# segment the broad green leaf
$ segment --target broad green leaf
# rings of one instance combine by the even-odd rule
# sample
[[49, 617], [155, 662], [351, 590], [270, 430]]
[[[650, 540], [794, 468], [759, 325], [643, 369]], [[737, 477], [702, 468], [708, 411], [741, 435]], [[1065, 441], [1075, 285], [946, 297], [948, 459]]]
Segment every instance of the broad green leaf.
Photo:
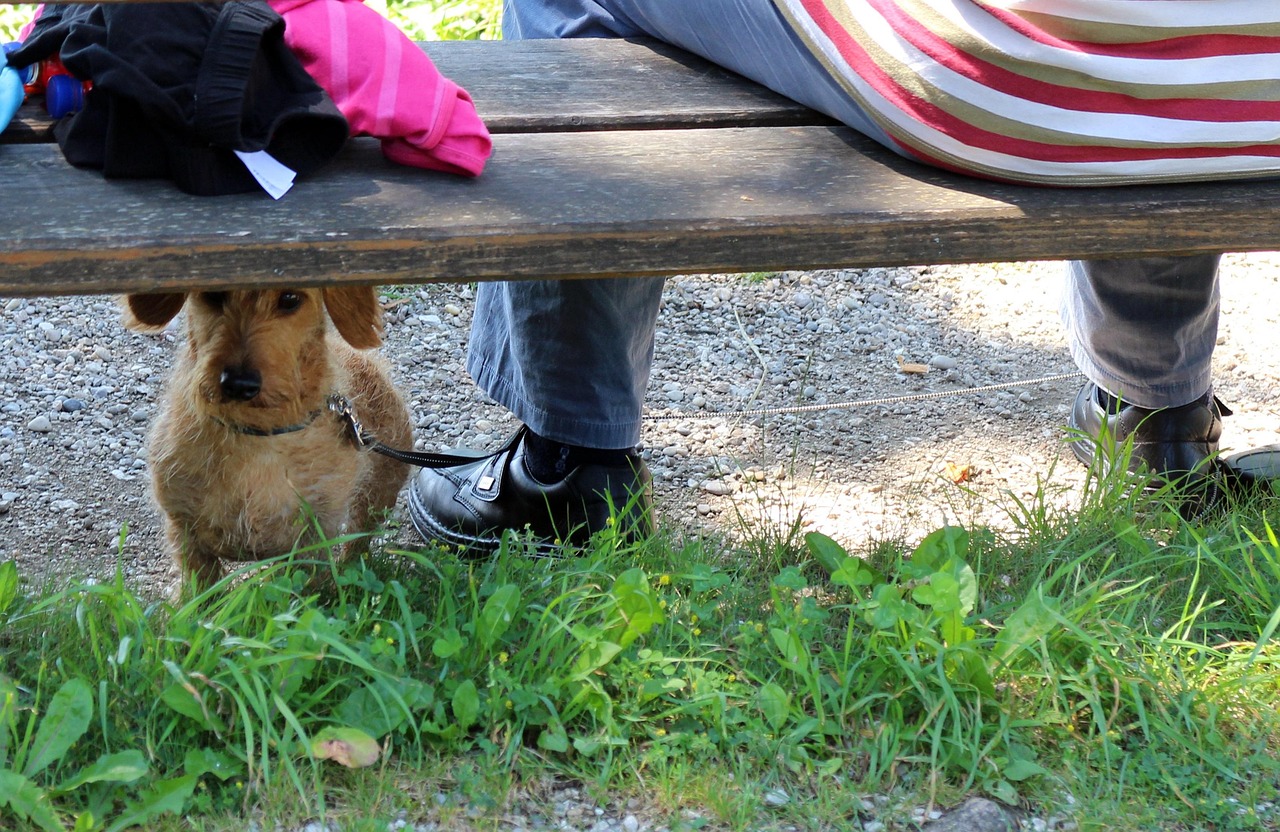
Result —
[[329, 726], [318, 732], [311, 741], [311, 753], [315, 758], [332, 760], [348, 768], [364, 768], [377, 762], [381, 755], [381, 747], [374, 738], [356, 728], [337, 726]]
[[337, 719], [350, 726], [357, 727], [375, 737], [382, 737], [392, 732], [406, 721], [408, 715], [395, 697], [391, 696], [389, 691], [374, 688], [371, 683], [354, 690], [336, 709], [335, 714]]
[[976, 607], [978, 593], [978, 588], [976, 575], [971, 567], [965, 561], [957, 559], [952, 559], [943, 563], [938, 572], [948, 574], [956, 583], [957, 594], [960, 612], [967, 615]]
[[640, 702], [646, 702], [663, 695], [683, 690], [687, 687], [687, 682], [679, 678], [672, 677], [670, 678], [655, 678], [644, 681], [640, 688]]
[[801, 571], [797, 566], [788, 566], [780, 570], [778, 575], [774, 578], [772, 583], [776, 586], [798, 592], [805, 589], [808, 584]]
[[912, 592], [912, 599], [918, 603], [932, 608], [940, 614], [958, 612], [961, 606], [959, 584], [953, 576], [943, 572], [936, 572], [930, 576], [928, 582], [916, 587]]
[[16, 714], [15, 705], [17, 698], [17, 692], [16, 687], [11, 679], [0, 673], [0, 764], [7, 764], [9, 758], [8, 754], [11, 728], [16, 721]]
[[22, 770], [24, 776], [30, 778], [61, 758], [86, 731], [92, 716], [93, 707], [91, 691], [87, 683], [77, 677], [67, 681], [51, 699], [40, 724]]
[[149, 821], [164, 813], [181, 815], [197, 783], [197, 777], [190, 775], [183, 776], [159, 782], [154, 788], [145, 793], [139, 801], [129, 803], [126, 807], [124, 813], [108, 828], [107, 832], [118, 832], [133, 826], [143, 826]]
[[142, 753], [136, 749], [110, 754], [104, 754], [98, 760], [58, 786], [56, 791], [63, 792], [70, 791], [86, 783], [97, 782], [112, 782], [127, 783], [135, 781], [146, 775], [148, 771], [148, 766]]
[[995, 688], [982, 656], [974, 650], [966, 648], [957, 660], [957, 666], [961, 671], [963, 680], [978, 689], [982, 695], [988, 698], [993, 698], [996, 693]]
[[776, 647], [782, 655], [782, 665], [797, 672], [804, 672], [808, 667], [810, 656], [803, 642], [797, 634], [778, 628], [771, 628], [770, 632]]
[[686, 574], [690, 582], [690, 588], [696, 594], [701, 594], [711, 592], [729, 585], [733, 582], [728, 575], [707, 564], [695, 564], [688, 569]]
[[486, 601], [477, 622], [476, 636], [486, 649], [491, 648], [506, 631], [520, 610], [521, 594], [517, 584], [507, 584], [498, 588]]
[[622, 620], [609, 630], [609, 638], [624, 649], [637, 639], [665, 620], [664, 614], [643, 570], [639, 568], [631, 568], [621, 573], [615, 581], [612, 591], [617, 610]]
[[559, 723], [552, 725], [540, 732], [537, 741], [538, 747], [552, 752], [563, 753], [569, 749], [569, 741], [564, 728]]
[[572, 744], [575, 750], [580, 754], [587, 757], [595, 755], [603, 748], [609, 747], [620, 748], [628, 747], [630, 740], [620, 737], [596, 736], [598, 737], [577, 737], [573, 739]]
[[892, 630], [902, 622], [911, 620], [913, 607], [902, 599], [900, 588], [894, 584], [886, 583], [878, 586], [873, 590], [872, 601], [863, 607], [867, 610], [866, 619], [873, 627], [882, 630]]
[[1019, 797], [1016, 788], [1009, 782], [1004, 779], [987, 783], [985, 787], [989, 794], [1007, 805], [1017, 805], [1019, 801]]
[[914, 579], [922, 578], [938, 570], [946, 561], [954, 559], [960, 561], [967, 561], [969, 546], [969, 534], [964, 528], [952, 526], [944, 526], [930, 534], [919, 544], [910, 557], [903, 565], [903, 572], [906, 577]]
[[790, 696], [780, 685], [771, 682], [763, 685], [756, 694], [757, 703], [766, 721], [775, 732], [781, 729], [788, 717], [790, 705]]
[[569, 679], [583, 680], [613, 660], [622, 650], [622, 645], [606, 641], [596, 641], [585, 644], [574, 663]]
[[188, 750], [184, 758], [184, 765], [183, 769], [186, 774], [199, 777], [205, 774], [211, 774], [223, 781], [240, 774], [244, 771], [244, 766], [241, 761], [222, 752], [207, 748]]
[[838, 542], [826, 535], [816, 532], [810, 532], [805, 535], [806, 545], [810, 553], [819, 564], [833, 577], [837, 571], [841, 569], [850, 558], [846, 551]]
[[466, 730], [476, 723], [479, 715], [480, 706], [478, 690], [474, 682], [470, 680], [465, 680], [455, 689], [451, 703], [453, 715], [458, 725], [462, 730]]
[[1029, 596], [1015, 612], [1006, 620], [1004, 628], [998, 634], [995, 641], [995, 656], [1001, 663], [1006, 663], [1018, 652], [1052, 632], [1058, 625], [1058, 614], [1059, 600], [1055, 598], [1045, 598], [1036, 592]]
[[0, 807], [7, 806], [22, 821], [30, 820], [47, 832], [65, 832], [65, 828], [50, 805], [47, 792], [41, 789], [24, 777], [10, 770], [0, 768]]
[[465, 648], [466, 640], [456, 628], [449, 627], [442, 629], [432, 645], [432, 653], [442, 659], [449, 658], [455, 655]]
[[956, 646], [973, 640], [976, 636], [975, 630], [964, 625], [964, 620], [958, 611], [951, 612], [940, 622], [939, 631], [945, 643], [952, 646]]
[[1047, 770], [1033, 761], [1025, 759], [1015, 759], [1001, 769], [1001, 773], [1007, 780], [1018, 782], [1037, 776], [1048, 774]]
[[19, 583], [17, 567], [15, 561], [10, 560], [0, 563], [0, 614], [4, 613], [12, 604], [17, 595]]
[[225, 732], [226, 725], [217, 714], [210, 711], [202, 695], [191, 682], [173, 682], [161, 691], [160, 699], [174, 711], [189, 718], [206, 730], [212, 731], [220, 735]]
[[[320, 663], [312, 659], [299, 657], [288, 661], [275, 664], [271, 672], [270, 687], [285, 701], [291, 701], [298, 691], [311, 682], [311, 677]], [[289, 635], [284, 653], [303, 654], [309, 650], [314, 651], [314, 638], [309, 632]]]
[[854, 589], [878, 585], [885, 581], [883, 574], [870, 566], [864, 561], [856, 557], [849, 557], [831, 576], [833, 583]]

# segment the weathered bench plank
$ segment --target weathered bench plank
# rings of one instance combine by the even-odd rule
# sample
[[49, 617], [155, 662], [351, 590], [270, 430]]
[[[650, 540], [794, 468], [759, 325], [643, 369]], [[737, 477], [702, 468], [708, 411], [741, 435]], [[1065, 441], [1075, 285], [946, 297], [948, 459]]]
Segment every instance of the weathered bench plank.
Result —
[[[646, 40], [580, 39], [503, 42], [459, 41], [420, 43], [442, 72], [469, 92], [492, 133], [629, 129], [667, 129], [728, 126], [743, 127], [832, 123], [830, 119], [730, 72], [660, 42]], [[0, 137], [1, 143], [52, 142], [52, 123], [41, 103], [27, 103]]]
[[842, 127], [764, 128], [499, 135], [487, 173], [475, 181], [394, 166], [382, 160], [373, 140], [355, 140], [340, 159], [276, 203], [260, 193], [213, 198], [187, 197], [166, 181], [113, 181], [67, 166], [54, 145], [0, 147], [0, 179], [23, 206], [0, 225], [0, 294], [21, 295], [362, 282], [382, 284], [511, 278], [578, 277], [1122, 256], [1273, 249], [1280, 240], [1280, 182], [1078, 190], [1006, 186], [953, 176], [899, 159]]
[[442, 72], [469, 91], [492, 133], [518, 132], [773, 126], [830, 124], [834, 121], [722, 68], [663, 43], [651, 40], [576, 39], [504, 42], [498, 52], [492, 43], [476, 41], [440, 42], [421, 44]]

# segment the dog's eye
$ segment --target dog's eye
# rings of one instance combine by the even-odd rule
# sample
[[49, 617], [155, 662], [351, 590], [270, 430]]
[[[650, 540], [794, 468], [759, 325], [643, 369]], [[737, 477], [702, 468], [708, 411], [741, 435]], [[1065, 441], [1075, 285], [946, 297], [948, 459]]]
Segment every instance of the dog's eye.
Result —
[[208, 292], [202, 292], [199, 296], [201, 301], [212, 309], [219, 310], [225, 305], [227, 298], [227, 293], [220, 291], [212, 291]]
[[286, 291], [280, 294], [277, 301], [277, 309], [282, 312], [287, 313], [296, 311], [302, 303], [302, 296], [298, 293]]

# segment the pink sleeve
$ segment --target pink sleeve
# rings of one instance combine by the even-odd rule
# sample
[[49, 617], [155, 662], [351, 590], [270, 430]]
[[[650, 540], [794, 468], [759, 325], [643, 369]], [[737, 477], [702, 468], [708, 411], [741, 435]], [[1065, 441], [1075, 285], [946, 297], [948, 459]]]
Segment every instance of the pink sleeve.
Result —
[[18, 36], [18, 41], [25, 41], [30, 34], [35, 24], [44, 10], [44, 5], [40, 4], [36, 9], [29, 21], [20, 29]]
[[479, 175], [491, 153], [493, 143], [467, 92], [439, 73], [432, 61], [392, 23], [359, 0], [269, 0], [271, 6], [286, 19], [285, 41], [350, 122], [352, 132], [381, 138], [384, 155], [397, 163], [473, 176]]

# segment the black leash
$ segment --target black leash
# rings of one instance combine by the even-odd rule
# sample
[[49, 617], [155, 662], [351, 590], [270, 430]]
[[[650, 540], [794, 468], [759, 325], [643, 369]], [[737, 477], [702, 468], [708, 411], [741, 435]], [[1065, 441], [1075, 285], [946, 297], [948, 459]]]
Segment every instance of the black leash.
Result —
[[[331, 394], [327, 400], [327, 408], [345, 423], [350, 440], [360, 449], [367, 449], [409, 465], [427, 468], [443, 468], [470, 464], [494, 454], [481, 451], [468, 454], [399, 450], [379, 442], [373, 434], [365, 430], [356, 416], [349, 400], [340, 394]], [[1216, 465], [1226, 476], [1227, 484], [1235, 488], [1256, 488], [1262, 485], [1273, 489], [1272, 483], [1280, 482], [1280, 443], [1235, 453], [1218, 460]], [[1230, 410], [1218, 401], [1218, 406], [1225, 415], [1230, 415]], [[933, 397], [938, 394], [918, 394], [914, 397]], [[839, 407], [862, 404], [855, 402], [844, 404]], [[832, 406], [818, 406], [828, 410]], [[263, 436], [267, 432], [256, 432]]]
[[331, 394], [327, 400], [327, 407], [345, 423], [349, 437], [358, 448], [367, 449], [409, 465], [430, 468], [452, 467], [472, 463], [491, 454], [481, 453], [471, 455], [402, 450], [393, 448], [382, 443], [371, 433], [365, 430], [356, 416], [349, 400], [340, 394]]

